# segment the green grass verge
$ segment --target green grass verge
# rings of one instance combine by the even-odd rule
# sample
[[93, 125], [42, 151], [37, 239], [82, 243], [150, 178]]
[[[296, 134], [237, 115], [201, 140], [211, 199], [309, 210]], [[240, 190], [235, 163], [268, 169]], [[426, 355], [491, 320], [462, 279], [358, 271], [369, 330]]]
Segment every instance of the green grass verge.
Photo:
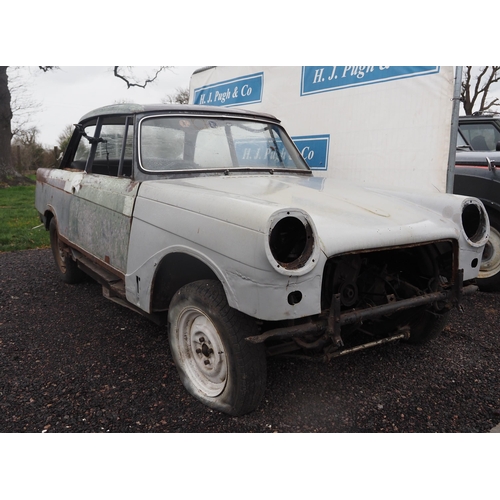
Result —
[[0, 190], [0, 252], [5, 252], [48, 247], [50, 246], [49, 234], [41, 224], [39, 217], [34, 205], [35, 197], [35, 185], [28, 186], [17, 186], [2, 188]]

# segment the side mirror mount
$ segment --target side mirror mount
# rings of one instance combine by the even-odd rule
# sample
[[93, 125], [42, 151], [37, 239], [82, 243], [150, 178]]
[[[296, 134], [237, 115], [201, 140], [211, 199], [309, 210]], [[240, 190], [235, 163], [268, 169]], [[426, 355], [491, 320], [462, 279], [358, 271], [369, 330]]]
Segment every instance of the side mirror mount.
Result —
[[495, 161], [490, 160], [490, 158], [486, 157], [486, 159], [488, 166], [488, 170], [492, 172], [494, 172], [496, 168]]

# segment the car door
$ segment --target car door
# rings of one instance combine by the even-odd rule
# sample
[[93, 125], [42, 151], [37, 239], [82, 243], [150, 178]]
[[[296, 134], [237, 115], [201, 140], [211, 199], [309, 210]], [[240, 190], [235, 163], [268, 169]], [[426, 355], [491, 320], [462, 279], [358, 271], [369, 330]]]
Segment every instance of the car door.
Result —
[[70, 183], [70, 200], [66, 231], [69, 242], [80, 249], [86, 256], [102, 262], [109, 270], [124, 274], [126, 267], [132, 212], [139, 185], [132, 177], [132, 160], [133, 126], [131, 118], [121, 117], [111, 117], [96, 120], [78, 128], [79, 140], [74, 156], [68, 159], [67, 169], [75, 174]]

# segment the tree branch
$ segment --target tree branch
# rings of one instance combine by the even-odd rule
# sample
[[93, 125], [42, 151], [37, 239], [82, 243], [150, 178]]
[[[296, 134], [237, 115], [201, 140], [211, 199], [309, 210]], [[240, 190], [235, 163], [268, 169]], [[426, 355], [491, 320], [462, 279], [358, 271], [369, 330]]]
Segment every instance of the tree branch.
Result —
[[136, 81], [132, 81], [134, 77], [129, 77], [120, 72], [120, 66], [114, 66], [114, 76], [122, 80], [127, 84], [127, 88], [136, 87], [144, 88], [150, 83], [154, 82], [162, 71], [170, 67], [167, 66], [162, 66], [158, 69], [153, 77], [147, 77], [141, 84]]
[[461, 100], [463, 104], [465, 113], [468, 115], [472, 114], [477, 105], [476, 111], [479, 113], [500, 105], [498, 98], [494, 98], [488, 102], [488, 96], [492, 85], [500, 81], [500, 66], [486, 66], [479, 69], [479, 73], [475, 80], [475, 85], [472, 84], [472, 67], [467, 65], [462, 83]]

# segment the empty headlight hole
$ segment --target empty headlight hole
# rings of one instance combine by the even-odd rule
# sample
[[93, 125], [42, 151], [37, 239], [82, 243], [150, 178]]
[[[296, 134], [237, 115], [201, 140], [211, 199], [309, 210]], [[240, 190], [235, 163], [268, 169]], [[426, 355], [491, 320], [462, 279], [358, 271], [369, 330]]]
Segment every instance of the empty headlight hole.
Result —
[[462, 225], [465, 232], [469, 240], [475, 243], [479, 242], [482, 238], [484, 234], [484, 229], [485, 227], [483, 214], [479, 207], [475, 204], [471, 203], [464, 207], [462, 214]]
[[289, 269], [302, 267], [308, 260], [312, 252], [313, 245], [311, 227], [294, 216], [287, 216], [277, 222], [271, 231], [269, 243], [272, 255], [277, 262], [284, 268]]

